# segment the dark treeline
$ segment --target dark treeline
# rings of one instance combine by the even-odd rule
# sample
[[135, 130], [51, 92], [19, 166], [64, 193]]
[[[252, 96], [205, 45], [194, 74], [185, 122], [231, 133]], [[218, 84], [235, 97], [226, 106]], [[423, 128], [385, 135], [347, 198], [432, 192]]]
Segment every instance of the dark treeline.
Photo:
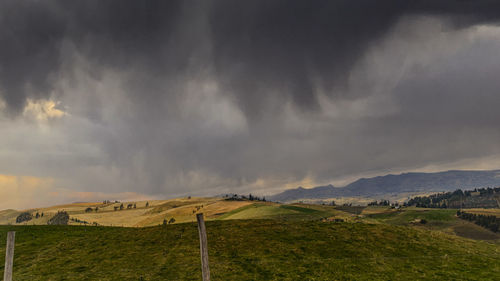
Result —
[[389, 202], [391, 201], [385, 200], [381, 200], [379, 201], [373, 201], [367, 204], [369, 206], [398, 206], [398, 204], [397, 202], [393, 203]]
[[73, 217], [69, 219], [72, 221], [78, 223], [86, 224], [90, 224], [90, 223], [84, 220], [81, 220], [77, 218], [73, 218]]
[[247, 201], [245, 200], [254, 201], [261, 201], [266, 202], [266, 201], [265, 197], [253, 196], [255, 195], [249, 194], [248, 196], [244, 195], [232, 194], [227, 194], [223, 197], [228, 201]]
[[427, 196], [422, 196], [414, 197], [404, 204], [411, 207], [412, 206], [430, 208], [494, 208], [498, 207], [498, 203], [495, 197], [496, 196], [500, 195], [500, 187], [492, 188], [483, 188], [466, 191], [459, 189], [453, 192], [439, 193]]
[[488, 229], [494, 232], [498, 232], [499, 230], [500, 223], [500, 219], [493, 215], [488, 215], [476, 214], [468, 213], [458, 210], [457, 215], [459, 218], [473, 222], [478, 225]]

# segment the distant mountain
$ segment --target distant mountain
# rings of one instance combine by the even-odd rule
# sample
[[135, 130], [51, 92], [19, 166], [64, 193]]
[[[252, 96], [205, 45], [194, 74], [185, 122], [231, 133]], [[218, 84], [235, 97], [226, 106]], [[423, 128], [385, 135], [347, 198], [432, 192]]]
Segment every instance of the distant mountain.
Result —
[[368, 197], [379, 196], [387, 194], [394, 194], [414, 192], [434, 192], [453, 191], [457, 189], [470, 189], [484, 187], [493, 187], [500, 186], [500, 170], [492, 170], [490, 171], [450, 171], [434, 173], [405, 173], [397, 175], [392, 174], [370, 178], [362, 178], [343, 187], [337, 188], [332, 185], [320, 186], [308, 189], [301, 187], [287, 190], [281, 193], [266, 197], [271, 200], [283, 202], [304, 199], [317, 199], [337, 197]]

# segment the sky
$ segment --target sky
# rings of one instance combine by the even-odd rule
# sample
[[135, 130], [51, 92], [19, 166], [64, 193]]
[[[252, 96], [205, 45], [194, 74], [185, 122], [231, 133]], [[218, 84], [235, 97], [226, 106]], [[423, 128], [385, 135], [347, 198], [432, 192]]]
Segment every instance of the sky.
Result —
[[232, 1], [130, 1], [126, 0], [86, 1], [65, 1], [5, 0], [0, 3], [0, 209], [24, 208], [79, 201], [128, 200], [214, 195], [228, 193], [268, 195], [299, 186], [310, 187], [329, 183], [342, 186], [359, 177], [414, 171], [500, 169], [500, 2], [493, 0], [326, 1], [272, 0]]

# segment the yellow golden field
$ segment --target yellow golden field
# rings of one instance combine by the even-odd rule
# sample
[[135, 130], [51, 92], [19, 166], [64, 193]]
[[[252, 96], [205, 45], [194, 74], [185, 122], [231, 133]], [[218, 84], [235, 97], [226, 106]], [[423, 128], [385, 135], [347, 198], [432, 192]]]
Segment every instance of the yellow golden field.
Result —
[[500, 209], [496, 208], [497, 209], [488, 209], [480, 208], [476, 208], [474, 209], [464, 209], [465, 212], [478, 214], [487, 215], [493, 215], [497, 217], [500, 217]]
[[[99, 203], [95, 202], [85, 203], [77, 203], [25, 210], [18, 211], [14, 210], [8, 210], [0, 211], [0, 224], [10, 224], [15, 225], [16, 217], [23, 212], [30, 212], [34, 216], [32, 220], [19, 224], [28, 225], [45, 225], [49, 219], [59, 211], [66, 211], [70, 216], [69, 225], [93, 224], [96, 223], [100, 225], [132, 227], [152, 226], [162, 224], [165, 220], [169, 221], [173, 218], [175, 223], [195, 221], [197, 213], [204, 213], [207, 220], [215, 219], [221, 215], [252, 203], [248, 201], [226, 201], [221, 198], [196, 198], [180, 198], [168, 200], [153, 200], [147, 201]], [[43, 212], [44, 217], [34, 218], [37, 212], [41, 215]], [[85, 212], [87, 208], [92, 208], [92, 211]], [[123, 203], [123, 209], [119, 208]]]

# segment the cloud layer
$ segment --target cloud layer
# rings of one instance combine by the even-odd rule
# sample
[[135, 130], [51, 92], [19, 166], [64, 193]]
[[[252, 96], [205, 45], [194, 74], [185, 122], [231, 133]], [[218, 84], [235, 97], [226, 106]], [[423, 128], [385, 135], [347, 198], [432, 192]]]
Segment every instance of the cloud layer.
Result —
[[469, 163], [462, 168], [476, 168], [472, 165], [500, 154], [499, 137], [497, 127], [500, 83], [495, 76], [500, 70], [500, 29], [497, 25], [500, 18], [498, 1], [450, 1], [277, 1], [151, 1], [138, 3], [134, 1], [3, 1], [0, 5], [0, 47], [0, 124], [4, 137], [0, 138], [0, 171], [4, 174], [53, 178], [60, 186], [77, 191], [129, 192], [173, 196], [190, 193], [203, 195], [230, 192], [272, 193], [295, 183], [327, 183], [366, 174], [452, 166], [456, 163]]

